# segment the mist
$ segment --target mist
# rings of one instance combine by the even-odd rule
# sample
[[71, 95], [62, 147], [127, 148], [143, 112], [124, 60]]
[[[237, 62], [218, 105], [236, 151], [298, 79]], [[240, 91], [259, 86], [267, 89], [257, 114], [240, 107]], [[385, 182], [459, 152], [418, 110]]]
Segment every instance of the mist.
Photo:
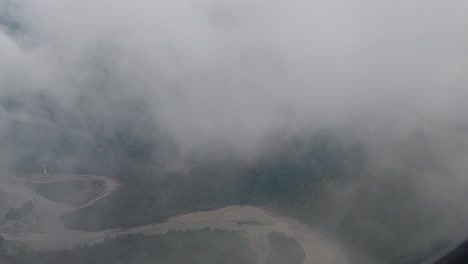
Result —
[[[253, 163], [292, 139], [305, 138], [325, 130], [336, 132], [345, 144], [359, 144], [367, 154], [362, 178], [330, 187], [330, 223], [338, 222], [347, 211], [359, 210], [359, 194], [368, 192], [367, 201], [396, 183], [398, 190], [408, 187], [411, 195], [407, 200], [423, 212], [404, 212], [409, 219], [431, 218], [419, 237], [414, 237], [414, 244], [440, 239], [459, 239], [468, 234], [464, 225], [468, 219], [467, 196], [468, 120], [466, 116], [468, 53], [468, 4], [462, 1], [404, 1], [334, 0], [330, 1], [228, 0], [133, 1], [87, 0], [0, 0], [0, 168], [14, 171], [28, 163], [34, 171], [40, 159], [57, 170], [71, 170], [84, 164], [127, 160], [114, 146], [130, 140], [119, 135], [128, 133], [131, 142], [143, 147], [155, 164], [187, 168], [188, 161], [228, 157]], [[389, 235], [393, 232], [369, 215], [369, 226]], [[382, 205], [399, 196], [396, 190], [375, 204]], [[399, 216], [396, 229], [406, 225], [405, 217]], [[340, 231], [331, 223], [327, 228], [331, 234]]]

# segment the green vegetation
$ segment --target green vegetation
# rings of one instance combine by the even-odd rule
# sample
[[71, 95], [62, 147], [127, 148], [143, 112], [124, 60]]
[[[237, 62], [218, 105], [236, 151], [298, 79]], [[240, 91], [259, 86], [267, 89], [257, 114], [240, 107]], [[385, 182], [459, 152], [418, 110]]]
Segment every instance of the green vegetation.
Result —
[[352, 172], [356, 172], [362, 154], [357, 146], [343, 146], [334, 135], [324, 133], [307, 140], [290, 142], [277, 152], [264, 157], [263, 161], [255, 164], [247, 164], [237, 160], [229, 159], [208, 163], [193, 163], [189, 174], [161, 172], [149, 166], [124, 164], [118, 175], [125, 188], [99, 201], [93, 205], [65, 215], [62, 219], [67, 228], [91, 231], [122, 227], [128, 227], [163, 221], [171, 216], [203, 210], [211, 210], [234, 204], [255, 204], [269, 207], [295, 217], [304, 218], [312, 218], [317, 208], [326, 207], [325, 187], [329, 184], [344, 181], [353, 175], [347, 169], [354, 166]]
[[[208, 162], [193, 162], [188, 173], [168, 173], [159, 171], [144, 163], [123, 164], [118, 176], [125, 186], [122, 190], [88, 207], [64, 216], [63, 220], [67, 227], [74, 229], [93, 230], [133, 226], [163, 221], [169, 217], [195, 211], [216, 209], [231, 204], [251, 204], [261, 206], [318, 227], [333, 234], [351, 252], [357, 255], [351, 255], [355, 263], [411, 263], [433, 249], [432, 243], [423, 240], [430, 235], [431, 226], [436, 226], [437, 219], [429, 208], [422, 206], [416, 195], [416, 183], [410, 181], [408, 175], [419, 174], [427, 169], [434, 173], [434, 168], [424, 164], [435, 164], [431, 159], [411, 160], [402, 155], [401, 168], [368, 168], [365, 163], [370, 159], [359, 144], [347, 144], [332, 133], [324, 132], [307, 139], [290, 141], [251, 164], [232, 159], [218, 160]], [[335, 196], [329, 191], [344, 186], [352, 182], [352, 187], [346, 197], [353, 197], [349, 202]], [[415, 157], [421, 147], [415, 146], [415, 152], [409, 156]], [[336, 202], [346, 203], [344, 212], [339, 206]], [[422, 241], [415, 241], [414, 237], [423, 237]]]
[[[420, 135], [393, 146], [389, 153], [392, 159], [391, 165], [375, 164], [364, 148], [358, 144], [352, 144], [330, 132], [323, 132], [306, 139], [293, 139], [278, 146], [253, 163], [238, 160], [228, 156], [220, 157], [210, 157], [202, 156], [186, 162], [187, 170], [169, 172], [158, 165], [172, 159], [178, 153], [170, 145], [170, 141], [151, 140], [131, 128], [133, 123], [129, 122], [109, 134], [98, 129], [93, 135], [99, 144], [94, 144], [82, 152], [86, 158], [80, 159], [75, 171], [81, 173], [113, 175], [121, 181], [124, 187], [119, 191], [98, 201], [93, 205], [65, 215], [62, 220], [68, 228], [92, 231], [113, 228], [128, 227], [163, 221], [172, 216], [202, 210], [210, 210], [233, 204], [251, 204], [261, 206], [320, 228], [325, 232], [329, 231], [351, 254], [353, 263], [414, 263], [434, 249], [433, 236], [440, 217], [434, 214], [434, 210], [421, 203], [420, 188], [410, 175], [447, 174], [440, 170], [437, 157], [431, 157], [431, 151], [426, 148], [430, 143], [430, 139]], [[69, 134], [64, 134], [55, 152], [59, 157], [73, 156], [82, 145]], [[34, 164], [26, 157], [32, 157], [38, 167], [37, 155], [24, 156], [24, 164]], [[48, 164], [52, 171], [60, 167]], [[439, 208], [445, 206], [440, 202]], [[38, 168], [30, 168], [35, 172]]]
[[5, 240], [1, 234], [0, 236], [0, 256], [1, 256], [5, 255], [6, 251], [5, 246]]
[[241, 225], [266, 225], [269, 223], [263, 222], [265, 221], [251, 220], [240, 220], [242, 221], [237, 221], [236, 224]]
[[248, 169], [244, 179], [245, 183], [243, 190], [246, 194], [246, 203], [255, 204], [265, 206], [279, 212], [315, 225], [322, 225], [324, 221], [323, 217], [330, 204], [327, 189], [331, 184], [336, 185], [342, 184], [356, 178], [363, 169], [363, 150], [357, 145], [348, 146], [340, 142], [338, 137], [325, 132], [315, 136], [308, 140], [296, 140], [285, 145], [276, 153], [272, 153], [253, 166]]
[[48, 251], [25, 253], [19, 254], [16, 258], [15, 263], [20, 264], [43, 264], [56, 263], [79, 264], [83, 263], [90, 264], [112, 263], [127, 264], [151, 264], [156, 263], [173, 264], [213, 264], [217, 263], [222, 264], [250, 264], [257, 263], [257, 256], [255, 251], [251, 248], [248, 240], [239, 233], [228, 231], [204, 229], [205, 230], [181, 231], [173, 231], [163, 235], [148, 236], [138, 235], [126, 235], [111, 239], [107, 239], [103, 242], [92, 246], [78, 246], [70, 250], [56, 251]]
[[14, 221], [21, 220], [28, 216], [34, 209], [34, 204], [30, 201], [27, 202], [20, 207], [18, 208], [10, 208], [8, 212], [5, 215], [6, 219]]
[[132, 183], [124, 187], [121, 191], [104, 198], [91, 206], [83, 208], [69, 214], [65, 215], [62, 219], [66, 226], [73, 229], [96, 230], [123, 227], [127, 227], [158, 222], [162, 222], [172, 216], [196, 211], [209, 210], [215, 209], [224, 206], [230, 202], [224, 194], [212, 187], [202, 182], [189, 179], [181, 179], [177, 177], [171, 177], [166, 180], [150, 179], [143, 181], [136, 180]]
[[138, 166], [122, 171], [120, 179], [124, 187], [119, 191], [98, 201], [94, 204], [63, 216], [62, 220], [67, 228], [93, 231], [112, 228], [128, 227], [164, 221], [168, 218], [176, 215], [199, 211], [216, 209], [229, 204], [239, 204], [241, 200], [239, 196], [241, 185], [240, 179], [236, 175], [238, 169], [228, 163], [215, 167], [196, 167], [188, 174], [167, 173], [159, 175], [157, 171], [154, 175], [145, 175], [141, 168], [146, 168]]
[[[397, 134], [395, 142], [383, 142], [375, 157], [358, 144], [353, 144], [328, 130], [310, 137], [266, 144], [265, 155], [251, 163], [233, 158], [223, 151], [210, 156], [198, 150], [191, 160], [184, 160], [184, 172], [167, 172], [163, 166], [181, 158], [181, 154], [172, 136], [158, 126], [147, 101], [136, 96], [117, 98], [111, 95], [115, 85], [105, 85], [97, 89], [83, 89], [80, 99], [67, 105], [60, 104], [52, 95], [42, 92], [4, 96], [0, 100], [0, 109], [9, 114], [0, 136], [1, 148], [7, 155], [0, 157], [1, 167], [14, 172], [37, 173], [42, 171], [42, 160], [50, 173], [69, 171], [78, 173], [111, 175], [117, 177], [126, 187], [92, 205], [62, 217], [66, 226], [73, 229], [94, 230], [133, 226], [163, 221], [168, 217], [189, 212], [214, 209], [231, 204], [255, 204], [292, 217], [330, 232], [352, 253], [356, 253], [355, 263], [406, 263], [412, 263], [432, 249], [440, 223], [440, 215], [433, 215], [448, 205], [443, 201], [431, 200], [430, 208], [425, 207], [428, 197], [418, 197], [424, 187], [410, 180], [420, 175], [450, 175], [450, 171], [443, 171], [445, 157], [434, 155], [445, 151], [433, 151], [435, 139], [420, 132], [406, 136]], [[10, 209], [6, 216], [10, 219], [22, 219], [32, 208]], [[52, 190], [51, 199], [61, 199], [57, 186], [40, 187]], [[96, 105], [101, 109], [112, 109], [113, 117], [96, 114]], [[338, 129], [351, 138], [353, 133]], [[33, 118], [18, 118], [27, 115]], [[46, 191], [37, 190], [45, 195]]]
[[296, 263], [299, 264], [303, 263], [305, 257], [305, 253], [302, 248], [299, 244], [294, 238], [288, 237], [281, 233], [271, 232], [268, 237], [271, 247], [267, 260], [267, 264], [292, 264]]
[[79, 206], [85, 204], [90, 201], [95, 197], [103, 190], [104, 186], [103, 182], [98, 180], [92, 181], [67, 181], [35, 184], [35, 191], [39, 194], [59, 203], [70, 204], [68, 205]]
[[[247, 164], [233, 160], [193, 165], [189, 174], [167, 174], [155, 172], [155, 176], [148, 176], [138, 167], [129, 168], [119, 176], [126, 188], [91, 206], [68, 215], [63, 219], [67, 226], [75, 229], [96, 230], [119, 227], [125, 227], [164, 221], [168, 217], [195, 211], [216, 209], [231, 204], [252, 204], [262, 206], [326, 230], [330, 229], [350, 252], [356, 252], [380, 263], [409, 263], [432, 249], [432, 245], [422, 240], [417, 242], [418, 247], [414, 246], [415, 241], [410, 239], [421, 233], [426, 233], [437, 219], [431, 213], [430, 208], [424, 208], [418, 201], [415, 183], [408, 181], [408, 173], [418, 173], [421, 169], [408, 167], [404, 169], [367, 171], [364, 165], [366, 152], [358, 145], [347, 145], [341, 142], [339, 138], [330, 133], [323, 133], [306, 140], [291, 141], [285, 144], [276, 152], [272, 152], [254, 164]], [[345, 185], [351, 181], [356, 185], [351, 195], [353, 204], [347, 205], [348, 211], [337, 219], [333, 214], [337, 210], [334, 206], [335, 201], [328, 191], [330, 187]], [[357, 262], [364, 263], [362, 259], [357, 258]]]

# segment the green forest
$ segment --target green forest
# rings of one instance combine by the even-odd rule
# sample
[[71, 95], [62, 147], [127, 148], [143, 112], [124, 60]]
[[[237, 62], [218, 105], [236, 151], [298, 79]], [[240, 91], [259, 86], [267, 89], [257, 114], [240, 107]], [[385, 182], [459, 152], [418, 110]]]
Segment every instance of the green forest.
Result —
[[[67, 228], [90, 231], [134, 226], [164, 221], [171, 216], [203, 210], [211, 210], [230, 205], [249, 204], [259, 206], [302, 221], [319, 228], [342, 244], [352, 257], [356, 255], [356, 263], [362, 263], [361, 256], [379, 263], [411, 263], [433, 249], [434, 244], [424, 242], [437, 220], [432, 209], [420, 205], [415, 183], [408, 175], [422, 175], [426, 173], [446, 173], [428, 147], [432, 139], [423, 133], [411, 134], [400, 143], [391, 147], [396, 166], [376, 166], [366, 144], [343, 135], [346, 131], [337, 134], [335, 130], [322, 130], [307, 136], [293, 137], [285, 141], [271, 143], [272, 147], [251, 161], [224, 153], [220, 156], [201, 152], [184, 162], [187, 170], [168, 170], [164, 165], [176, 159], [180, 153], [171, 136], [161, 130], [146, 112], [146, 106], [139, 101], [130, 100], [118, 123], [111, 123], [91, 114], [78, 116], [52, 101], [46, 96], [40, 96], [36, 99], [40, 123], [14, 122], [2, 136], [1, 141], [4, 148], [17, 152], [13, 170], [19, 173], [41, 172], [41, 157], [47, 152], [44, 162], [50, 173], [71, 171], [82, 174], [99, 174], [114, 177], [122, 183], [121, 189], [89, 206], [62, 216], [62, 220]], [[22, 101], [2, 99], [0, 105], [9, 111], [22, 111]], [[60, 196], [57, 186], [37, 186], [39, 192], [46, 191], [49, 196]], [[29, 210], [25, 208], [12, 208], [9, 217], [18, 218]], [[335, 189], [352, 198], [336, 197]], [[412, 241], [413, 237], [421, 237], [421, 241]], [[346, 203], [346, 211], [341, 208], [341, 203]], [[73, 166], [67, 166], [69, 160], [73, 161]]]
[[[22, 252], [9, 260], [19, 264], [50, 264], [55, 263], [82, 264], [120, 263], [133, 264], [153, 264], [157, 263], [166, 264], [251, 264], [258, 263], [258, 255], [249, 242], [242, 233], [222, 230], [212, 230], [207, 228], [202, 230], [180, 231], [172, 231], [162, 235], [146, 236], [134, 234], [130, 235], [122, 235], [91, 246], [85, 245], [59, 251]], [[272, 232], [269, 237], [273, 250], [268, 257], [272, 264], [301, 264], [305, 254], [295, 240]]]

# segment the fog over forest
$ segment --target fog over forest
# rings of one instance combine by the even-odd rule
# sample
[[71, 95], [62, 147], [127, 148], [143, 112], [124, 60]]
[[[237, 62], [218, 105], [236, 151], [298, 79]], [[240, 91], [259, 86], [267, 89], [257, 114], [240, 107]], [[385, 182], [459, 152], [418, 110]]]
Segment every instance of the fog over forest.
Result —
[[[412, 263], [427, 256], [437, 248], [468, 237], [468, 161], [468, 74], [468, 3], [463, 1], [409, 0], [288, 0], [180, 0], [176, 1], [122, 0], [0, 0], [0, 178], [9, 173], [41, 173], [44, 165], [52, 173], [72, 172], [117, 177], [125, 185], [132, 186], [133, 176], [138, 184], [172, 177], [189, 189], [204, 185], [227, 196], [218, 200], [206, 197], [206, 210], [233, 204], [253, 204], [266, 207], [315, 226], [337, 242], [356, 263]], [[154, 193], [172, 199], [171, 189], [155, 183]], [[173, 210], [153, 217], [160, 220], [189, 210]], [[113, 201], [118, 203], [126, 194], [117, 194]], [[116, 227], [109, 221], [101, 227]], [[417, 251], [417, 257], [406, 257]]]

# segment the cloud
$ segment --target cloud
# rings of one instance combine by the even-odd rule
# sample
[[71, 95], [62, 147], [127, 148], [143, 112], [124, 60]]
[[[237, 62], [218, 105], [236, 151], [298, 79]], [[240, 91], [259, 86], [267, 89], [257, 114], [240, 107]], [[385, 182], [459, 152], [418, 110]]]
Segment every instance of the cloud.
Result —
[[[458, 206], [463, 201], [466, 148], [464, 143], [467, 121], [466, 112], [468, 56], [468, 27], [467, 4], [461, 1], [436, 1], [304, 0], [281, 1], [277, 0], [181, 0], [177, 1], [111, 0], [0, 0], [0, 136], [4, 139], [0, 159], [3, 165], [9, 164], [32, 149], [53, 148], [57, 137], [72, 133], [80, 146], [96, 144], [95, 134], [106, 135], [125, 124], [132, 135], [150, 138], [163, 134], [174, 141], [179, 151], [189, 155], [202, 149], [228, 152], [243, 157], [255, 157], [273, 138], [279, 141], [327, 128], [338, 128], [365, 143], [379, 166], [389, 167], [402, 163], [400, 152], [418, 156], [422, 148], [414, 146], [415, 152], [390, 146], [405, 146], [407, 139], [422, 131], [435, 141], [426, 142], [452, 174], [446, 177], [417, 175], [421, 187], [429, 190], [429, 199], [436, 197]], [[456, 195], [447, 195], [448, 189], [457, 185]], [[57, 112], [66, 114], [50, 115]]]
[[24, 85], [26, 89], [43, 89], [61, 100], [75, 100], [84, 90], [108, 88], [115, 96], [135, 95], [146, 99], [151, 106], [155, 119], [184, 145], [220, 143], [242, 148], [253, 146], [272, 131], [279, 129], [291, 131], [346, 122], [371, 111], [382, 115], [435, 119], [461, 119], [465, 89], [467, 60], [465, 51], [467, 22], [463, 12], [464, 4], [452, 1], [448, 3], [412, 1], [291, 1], [203, 1], [187, 0], [174, 2], [166, 1], [57, 1], [49, 0], [33, 1], [23, 0], [18, 3], [17, 16], [30, 43], [27, 48], [19, 44], [18, 37], [2, 34], [2, 81], [17, 77], [20, 81], [1, 85], [3, 90]]

